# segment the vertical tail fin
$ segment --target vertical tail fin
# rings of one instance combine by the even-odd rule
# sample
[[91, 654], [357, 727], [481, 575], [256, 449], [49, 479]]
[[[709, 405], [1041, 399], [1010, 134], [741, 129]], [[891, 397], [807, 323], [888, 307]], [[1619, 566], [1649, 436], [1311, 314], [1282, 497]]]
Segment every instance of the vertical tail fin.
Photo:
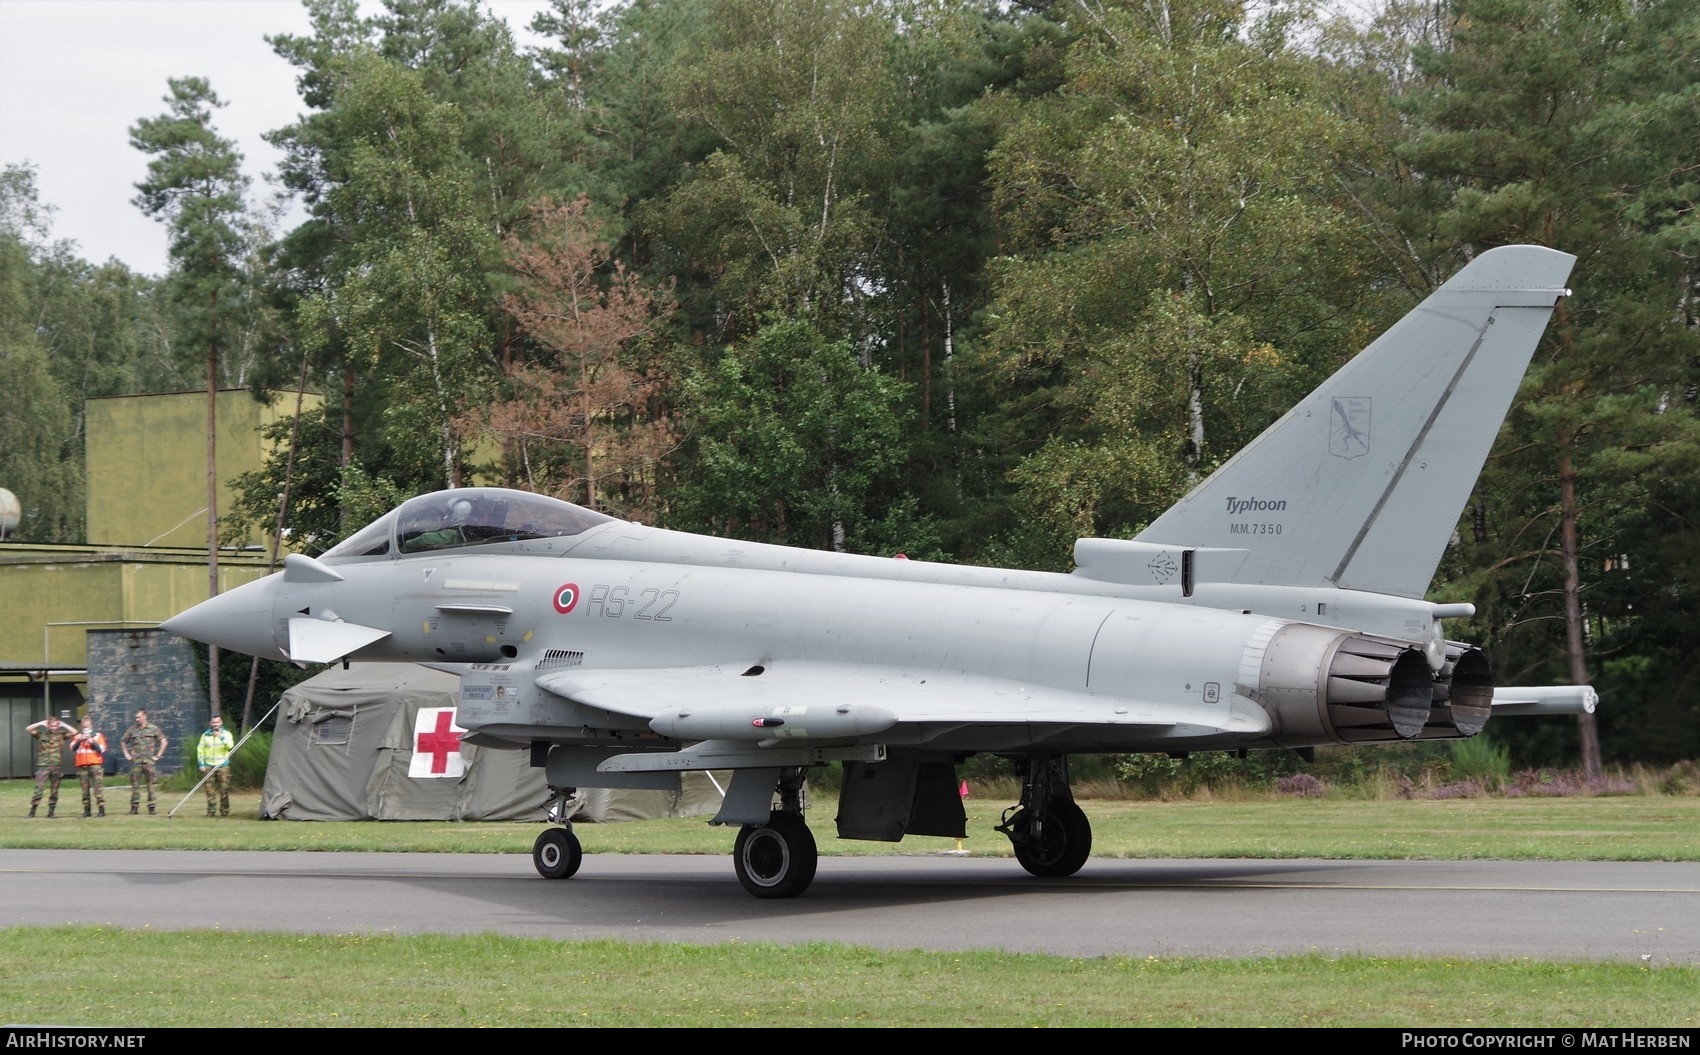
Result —
[[1244, 583], [1338, 587], [1422, 598], [1516, 392], [1576, 258], [1541, 246], [1506, 246], [1480, 255], [1136, 537], [1141, 541], [1191, 547], [1216, 547], [1248, 551], [1233, 580]]

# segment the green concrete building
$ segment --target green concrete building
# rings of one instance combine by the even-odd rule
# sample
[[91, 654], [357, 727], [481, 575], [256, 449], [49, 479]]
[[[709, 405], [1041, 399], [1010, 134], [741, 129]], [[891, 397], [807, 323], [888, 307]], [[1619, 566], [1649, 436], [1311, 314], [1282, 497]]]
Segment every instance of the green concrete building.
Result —
[[[23, 728], [53, 711], [74, 722], [86, 710], [114, 745], [137, 707], [145, 707], [172, 739], [171, 757], [190, 731], [198, 733], [208, 713], [188, 643], [154, 629], [159, 622], [210, 595], [206, 500], [206, 394], [194, 392], [87, 400], [87, 546], [0, 543], [0, 778], [33, 775], [33, 742]], [[243, 389], [217, 393], [218, 500], [221, 517], [231, 506], [230, 479], [259, 467], [268, 450], [261, 431], [277, 418], [295, 413], [296, 395], [289, 393], [264, 406]], [[241, 547], [219, 551], [218, 592], [264, 576], [270, 569], [270, 539], [256, 533]], [[321, 397], [306, 395], [302, 408], [316, 408]]]

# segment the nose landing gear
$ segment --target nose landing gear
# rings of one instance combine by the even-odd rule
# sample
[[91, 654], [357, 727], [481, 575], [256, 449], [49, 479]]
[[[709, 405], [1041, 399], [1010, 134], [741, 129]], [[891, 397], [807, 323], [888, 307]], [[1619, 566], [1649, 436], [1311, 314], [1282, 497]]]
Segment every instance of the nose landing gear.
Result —
[[555, 827], [544, 830], [535, 841], [533, 849], [533, 858], [536, 869], [544, 878], [555, 879], [569, 878], [577, 872], [582, 862], [582, 847], [575, 834], [569, 828]]

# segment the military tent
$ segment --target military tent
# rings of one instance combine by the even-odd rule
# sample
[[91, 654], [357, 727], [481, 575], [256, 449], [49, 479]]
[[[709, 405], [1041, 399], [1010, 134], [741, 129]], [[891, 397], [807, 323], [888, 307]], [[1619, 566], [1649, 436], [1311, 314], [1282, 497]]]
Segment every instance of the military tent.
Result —
[[[263, 788], [262, 816], [287, 820], [545, 820], [550, 797], [541, 768], [531, 767], [528, 751], [481, 748], [459, 743], [460, 728], [453, 724], [459, 681], [455, 675], [412, 664], [371, 663], [332, 667], [285, 692], [279, 706], [274, 737]], [[719, 807], [721, 784], [705, 773], [687, 773], [679, 792], [584, 790], [570, 806], [573, 820], [594, 822], [712, 814]]]

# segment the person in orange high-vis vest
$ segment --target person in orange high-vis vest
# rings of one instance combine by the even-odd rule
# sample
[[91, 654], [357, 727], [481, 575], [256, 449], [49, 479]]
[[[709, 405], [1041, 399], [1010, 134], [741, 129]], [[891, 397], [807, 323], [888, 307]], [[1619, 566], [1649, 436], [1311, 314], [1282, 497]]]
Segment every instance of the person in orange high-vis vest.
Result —
[[83, 817], [91, 817], [91, 786], [94, 801], [98, 808], [98, 816], [105, 817], [103, 784], [104, 756], [107, 746], [104, 735], [94, 730], [91, 717], [85, 716], [82, 720], [80, 729], [71, 742], [82, 795]]

